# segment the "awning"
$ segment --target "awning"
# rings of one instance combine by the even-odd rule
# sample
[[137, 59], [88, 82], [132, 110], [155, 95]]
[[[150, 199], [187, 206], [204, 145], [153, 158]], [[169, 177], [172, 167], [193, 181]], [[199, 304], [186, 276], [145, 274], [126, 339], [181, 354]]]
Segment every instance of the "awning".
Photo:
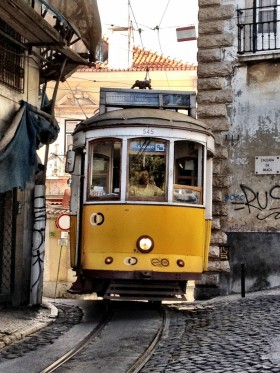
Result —
[[[38, 6], [34, 9], [31, 2], [26, 2], [26, 0], [11, 0], [0, 2], [0, 9], [1, 19], [23, 37], [21, 45], [36, 55], [40, 60], [40, 83], [52, 80], [57, 80], [62, 62], [67, 58], [67, 62], [61, 75], [64, 80], [70, 75], [81, 65], [89, 65], [95, 61], [95, 53], [96, 47], [101, 38], [101, 24], [96, 0], [77, 0], [73, 1], [61, 0], [39, 0], [42, 6], [42, 13], [38, 12]], [[2, 35], [11, 40], [11, 36], [2, 32]], [[41, 48], [38, 55], [37, 48]]]
[[[97, 44], [100, 42], [101, 36], [101, 25], [98, 7], [97, 0], [77, 0], [73, 1], [65, 0], [40, 0], [43, 4], [46, 3], [50, 5], [64, 16], [67, 21], [78, 31], [83, 42], [94, 59]], [[81, 53], [85, 51], [74, 48], [77, 53]]]

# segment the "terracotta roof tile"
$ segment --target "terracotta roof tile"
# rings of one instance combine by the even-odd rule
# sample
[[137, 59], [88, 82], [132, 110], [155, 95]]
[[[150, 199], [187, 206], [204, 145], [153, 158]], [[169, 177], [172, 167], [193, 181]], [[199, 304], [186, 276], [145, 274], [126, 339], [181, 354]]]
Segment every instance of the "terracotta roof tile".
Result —
[[[133, 63], [131, 68], [122, 70], [129, 71], [144, 71], [148, 68], [150, 70], [197, 70], [197, 65], [190, 64], [170, 58], [151, 51], [148, 51], [140, 47], [133, 47]], [[84, 66], [79, 69], [79, 71], [102, 71], [106, 70], [111, 71], [120, 71], [120, 69], [108, 69], [108, 59], [104, 63], [97, 63], [95, 67], [90, 67]]]
[[53, 215], [58, 216], [64, 213], [69, 213], [69, 209], [64, 208], [60, 205], [62, 204], [52, 203], [48, 203], [47, 201], [46, 206], [46, 212], [48, 217], [52, 216]]

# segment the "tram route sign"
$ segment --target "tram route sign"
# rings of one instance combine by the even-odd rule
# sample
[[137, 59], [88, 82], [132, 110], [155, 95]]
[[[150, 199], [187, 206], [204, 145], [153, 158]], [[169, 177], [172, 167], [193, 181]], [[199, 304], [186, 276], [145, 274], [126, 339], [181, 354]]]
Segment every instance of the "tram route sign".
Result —
[[255, 173], [256, 175], [275, 174], [280, 174], [280, 156], [256, 156], [255, 159]]
[[146, 107], [168, 109], [176, 109], [195, 110], [196, 104], [196, 93], [192, 91], [190, 92], [180, 91], [148, 90], [126, 89], [100, 88], [100, 113], [105, 113], [109, 107], [119, 107], [123, 108], [130, 107]]

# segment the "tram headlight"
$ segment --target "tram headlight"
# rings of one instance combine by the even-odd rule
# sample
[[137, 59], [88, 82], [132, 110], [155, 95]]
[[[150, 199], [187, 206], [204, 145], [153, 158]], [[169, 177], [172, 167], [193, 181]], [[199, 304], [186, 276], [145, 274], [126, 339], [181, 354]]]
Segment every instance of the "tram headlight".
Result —
[[111, 257], [106, 257], [105, 260], [105, 264], [111, 264], [113, 262], [113, 258]]
[[150, 236], [144, 235], [138, 238], [136, 245], [138, 250], [143, 253], [148, 253], [152, 251], [154, 247], [154, 243], [153, 239]]
[[184, 261], [182, 259], [178, 259], [177, 261], [177, 265], [180, 267], [184, 267], [185, 265]]

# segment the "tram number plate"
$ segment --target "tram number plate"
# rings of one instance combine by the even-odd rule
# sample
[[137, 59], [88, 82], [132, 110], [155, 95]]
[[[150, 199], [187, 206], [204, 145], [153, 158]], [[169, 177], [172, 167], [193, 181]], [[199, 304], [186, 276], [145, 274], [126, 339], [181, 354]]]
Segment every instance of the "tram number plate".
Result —
[[155, 130], [154, 129], [146, 128], [144, 129], [143, 130], [143, 135], [154, 135], [155, 134]]

